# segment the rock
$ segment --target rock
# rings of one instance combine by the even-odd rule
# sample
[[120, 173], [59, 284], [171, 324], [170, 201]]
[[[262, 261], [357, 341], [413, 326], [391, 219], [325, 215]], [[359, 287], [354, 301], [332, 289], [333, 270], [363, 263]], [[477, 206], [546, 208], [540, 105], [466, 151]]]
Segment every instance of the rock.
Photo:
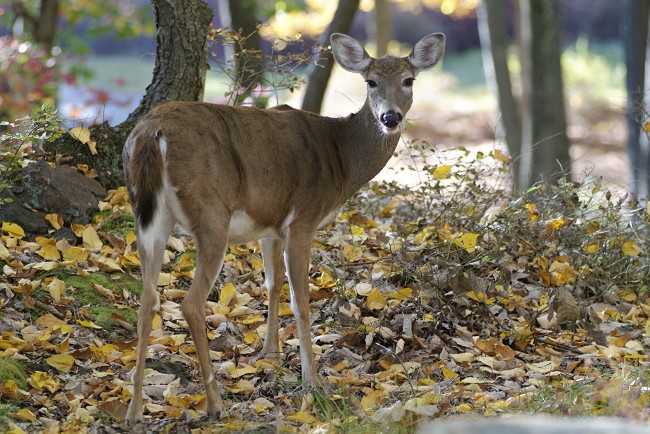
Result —
[[76, 169], [69, 166], [62, 166], [52, 167], [44, 161], [37, 161], [23, 169], [21, 185], [1, 192], [0, 197], [10, 197], [13, 201], [0, 207], [0, 219], [18, 224], [29, 234], [33, 235], [46, 233], [53, 228], [43, 217], [48, 213], [56, 213], [64, 219], [66, 225], [73, 223], [88, 223], [92, 214], [97, 211], [99, 200], [104, 199], [107, 193], [100, 183], [85, 176]]
[[45, 213], [30, 210], [25, 207], [21, 198], [8, 189], [0, 192], [0, 199], [10, 199], [12, 202], [7, 202], [0, 205], [0, 221], [4, 221], [19, 224], [27, 234], [42, 234], [47, 232], [51, 227], [48, 221], [44, 219]]
[[28, 166], [23, 170], [22, 187], [22, 192], [21, 196], [26, 203], [37, 210], [49, 213], [57, 213], [67, 222], [88, 223], [92, 212], [96, 212], [99, 201], [106, 196], [106, 192], [100, 183], [85, 176], [76, 169], [69, 166], [59, 166], [52, 168], [46, 161], [39, 161]]

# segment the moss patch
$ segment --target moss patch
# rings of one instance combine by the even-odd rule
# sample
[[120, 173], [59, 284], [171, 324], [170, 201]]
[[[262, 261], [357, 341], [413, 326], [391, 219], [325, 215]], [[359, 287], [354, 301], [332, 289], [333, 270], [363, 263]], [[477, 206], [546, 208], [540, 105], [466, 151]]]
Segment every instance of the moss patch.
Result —
[[25, 364], [17, 360], [0, 357], [0, 384], [5, 384], [8, 380], [13, 380], [20, 389], [25, 389], [29, 386], [27, 380], [29, 376], [28, 369]]
[[99, 285], [113, 292], [118, 300], [122, 297], [124, 289], [139, 296], [142, 292], [142, 284], [140, 280], [124, 273], [107, 274], [96, 272], [85, 276], [60, 274], [58, 277], [65, 282], [66, 286], [75, 288], [71, 295], [83, 306], [88, 306], [92, 321], [104, 328], [109, 330], [115, 325], [114, 316], [117, 316], [135, 326], [137, 322], [137, 311], [132, 308], [117, 307], [116, 303], [98, 292], [92, 284]]
[[109, 232], [113, 233], [123, 238], [131, 231], [134, 230], [134, 218], [133, 214], [124, 212], [118, 214], [114, 214], [110, 211], [106, 211], [95, 215], [94, 219], [98, 224], [98, 231]]

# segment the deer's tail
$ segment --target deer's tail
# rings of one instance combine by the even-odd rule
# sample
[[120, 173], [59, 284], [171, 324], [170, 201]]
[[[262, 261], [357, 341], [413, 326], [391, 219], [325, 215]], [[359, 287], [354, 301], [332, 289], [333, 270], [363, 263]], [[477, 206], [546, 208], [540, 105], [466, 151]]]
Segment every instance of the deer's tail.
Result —
[[144, 131], [136, 128], [128, 138], [123, 151], [123, 157], [125, 178], [137, 225], [140, 230], [146, 229], [155, 216], [159, 192], [161, 191], [163, 183], [163, 156], [161, 150], [161, 143], [164, 139], [160, 130], [153, 132], [145, 128]]

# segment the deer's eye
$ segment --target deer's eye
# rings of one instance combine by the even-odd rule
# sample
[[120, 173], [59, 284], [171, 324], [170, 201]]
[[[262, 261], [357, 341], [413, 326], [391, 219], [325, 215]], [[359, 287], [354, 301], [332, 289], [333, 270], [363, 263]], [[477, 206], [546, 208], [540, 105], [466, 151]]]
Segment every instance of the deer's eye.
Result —
[[373, 80], [366, 80], [366, 82], [370, 88], [374, 88], [377, 87], [377, 82]]
[[403, 86], [408, 87], [412, 87], [415, 79], [413, 78], [406, 78], [403, 82]]

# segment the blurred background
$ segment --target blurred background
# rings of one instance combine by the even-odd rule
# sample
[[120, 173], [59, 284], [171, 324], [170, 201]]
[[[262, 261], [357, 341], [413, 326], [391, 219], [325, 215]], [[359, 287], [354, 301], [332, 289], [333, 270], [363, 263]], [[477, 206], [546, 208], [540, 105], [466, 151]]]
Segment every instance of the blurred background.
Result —
[[[625, 57], [626, 7], [648, 3], [644, 0], [523, 0], [519, 1], [439, 0], [364, 0], [352, 2], [327, 0], [206, 0], [214, 12], [212, 24], [216, 36], [210, 48], [204, 100], [219, 103], [232, 102], [232, 80], [228, 58], [233, 53], [218, 40], [223, 28], [241, 29], [244, 35], [255, 33], [262, 53], [313, 50], [332, 23], [336, 10], [346, 2], [351, 23], [347, 33], [361, 41], [371, 55], [407, 55], [415, 42], [428, 33], [443, 32], [447, 38], [446, 54], [440, 66], [417, 77], [415, 99], [402, 147], [414, 138], [427, 142], [434, 151], [463, 147], [473, 151], [499, 149], [517, 159], [527, 146], [550, 156], [549, 173], [560, 170], [574, 178], [602, 177], [607, 184], [623, 189], [636, 188], [630, 181], [630, 160], [627, 155], [629, 118]], [[146, 0], [110, 0], [99, 2], [87, 0], [6, 0], [0, 7], [0, 120], [12, 121], [46, 102], [57, 105], [60, 115], [73, 126], [105, 121], [117, 126], [136, 108], [152, 79], [156, 49], [156, 28], [152, 3]], [[364, 80], [335, 67], [329, 80], [320, 112], [329, 116], [344, 116], [359, 109], [365, 98]], [[313, 71], [313, 61], [300, 65], [287, 65], [298, 78], [294, 85], [259, 90], [266, 98], [264, 105], [287, 103], [301, 108], [306, 87], [297, 85]], [[503, 100], [504, 85], [497, 80], [500, 61], [497, 50], [501, 48], [512, 100]], [[534, 57], [557, 44], [560, 70]], [[561, 116], [566, 124], [548, 130], [558, 119], [543, 119], [544, 113], [535, 115], [536, 106]], [[536, 179], [534, 167], [526, 179], [516, 173], [524, 187]], [[504, 107], [511, 109], [515, 127], [503, 128], [508, 117]], [[546, 78], [560, 78], [559, 87], [547, 87]], [[570, 162], [563, 162], [563, 153], [568, 153]], [[506, 136], [516, 131], [517, 138]], [[559, 135], [562, 141], [551, 143]], [[303, 45], [293, 43], [297, 37]]]

